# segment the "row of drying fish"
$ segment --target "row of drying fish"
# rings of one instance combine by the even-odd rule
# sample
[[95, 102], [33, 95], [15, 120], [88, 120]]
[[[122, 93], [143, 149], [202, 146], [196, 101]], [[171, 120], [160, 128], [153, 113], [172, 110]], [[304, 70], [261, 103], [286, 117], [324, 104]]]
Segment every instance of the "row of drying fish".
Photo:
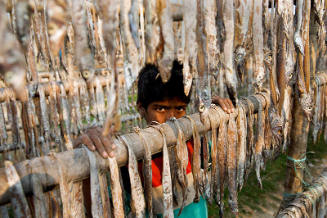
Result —
[[[260, 183], [260, 170], [264, 167], [265, 161], [272, 158], [273, 154], [279, 151], [282, 140], [281, 130], [284, 124], [277, 113], [269, 110], [270, 106], [269, 92], [263, 92], [248, 98], [240, 100], [234, 114], [226, 115], [220, 107], [212, 106], [207, 122], [211, 125], [211, 134], [205, 133], [202, 142], [194, 120], [188, 116], [192, 126], [194, 150], [192, 161], [192, 177], [186, 176], [186, 168], [188, 164], [188, 151], [186, 147], [186, 140], [178, 120], [172, 121], [177, 130], [177, 145], [168, 149], [164, 131], [158, 126], [151, 126], [162, 134], [163, 144], [163, 161], [162, 184], [163, 201], [159, 203], [164, 217], [171, 217], [174, 207], [179, 206], [181, 212], [186, 204], [190, 201], [198, 201], [201, 195], [211, 202], [216, 202], [220, 207], [222, 214], [224, 209], [223, 200], [225, 187], [229, 190], [229, 203], [234, 213], [238, 214], [237, 192], [241, 189], [251, 169], [255, 168]], [[126, 215], [124, 209], [124, 189], [119, 170], [116, 160], [109, 158], [109, 178], [111, 198], [108, 198], [107, 181], [105, 174], [99, 169], [99, 165], [93, 153], [85, 149], [90, 161], [90, 179], [91, 183], [92, 217], [122, 217]], [[154, 203], [152, 185], [151, 151], [150, 146], [140, 130], [136, 130], [144, 145], [143, 170], [144, 185], [142, 185], [137, 160], [126, 135], [121, 136], [114, 140], [115, 145], [126, 146], [128, 153], [128, 169], [131, 188], [131, 197], [130, 206], [133, 216], [144, 217], [146, 213], [152, 217], [153, 212], [158, 211], [158, 202]], [[80, 211], [82, 199], [80, 184], [67, 181], [65, 174], [65, 166], [62, 162], [59, 167], [60, 183], [60, 193], [64, 217], [75, 216]], [[33, 213], [38, 212], [40, 217], [47, 217], [43, 214], [50, 214], [41, 210], [51, 210], [40, 199], [44, 198], [43, 189], [33, 189], [35, 197], [33, 201], [36, 209]], [[20, 208], [16, 215], [20, 213], [28, 216], [28, 205], [23, 201], [17, 201], [17, 197], [22, 198], [23, 190], [14, 190], [19, 193], [12, 196], [11, 204], [15, 208]], [[12, 166], [6, 162], [6, 170], [15, 170]], [[16, 179], [14, 183], [21, 187], [19, 179]], [[35, 174], [35, 184], [40, 179]], [[56, 154], [49, 154], [55, 159]], [[211, 154], [208, 150], [211, 143]]]
[[[4, 101], [0, 103], [0, 147], [5, 159], [17, 162], [27, 159], [49, 154], [50, 151], [55, 152], [59, 152], [73, 148], [72, 140], [87, 128], [94, 125], [103, 125], [106, 117], [106, 110], [110, 106], [104, 102], [109, 102], [110, 98], [110, 78], [96, 76], [93, 83], [94, 87], [88, 87], [84, 80], [75, 80], [71, 83], [50, 82], [28, 87], [26, 101], [22, 101], [16, 100], [15, 95], [11, 92], [9, 88], [5, 88], [3, 93]], [[132, 116], [123, 122], [126, 128], [140, 124], [140, 119], [136, 116]]]
[[326, 217], [327, 213], [326, 209], [327, 207], [326, 200], [327, 202], [327, 172], [326, 170], [310, 185], [312, 186], [307, 187], [305, 191], [296, 195], [294, 199], [290, 202], [278, 213], [276, 217], [281, 218], [298, 217], [311, 218], [321, 218]]

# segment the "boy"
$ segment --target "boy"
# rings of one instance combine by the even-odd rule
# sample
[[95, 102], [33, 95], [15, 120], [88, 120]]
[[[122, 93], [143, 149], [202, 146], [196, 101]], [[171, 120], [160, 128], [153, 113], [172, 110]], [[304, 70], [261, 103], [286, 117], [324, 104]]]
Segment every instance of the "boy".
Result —
[[[171, 73], [171, 78], [166, 84], [162, 83], [157, 66], [148, 64], [140, 72], [138, 80], [138, 92], [137, 105], [140, 115], [145, 119], [148, 124], [152, 122], [164, 123], [169, 119], [173, 117], [180, 118], [186, 115], [186, 108], [190, 100], [190, 95], [186, 96], [184, 93], [182, 65], [175, 61], [174, 61]], [[114, 146], [112, 146], [109, 139], [102, 136], [100, 127], [90, 129], [76, 140], [75, 145], [84, 144], [91, 150], [96, 150], [105, 158], [114, 156]], [[161, 184], [162, 162], [162, 154], [160, 153], [152, 156], [152, 183], [154, 195], [153, 199], [154, 213], [162, 213], [159, 203], [156, 209], [156, 199], [161, 198], [160, 192]], [[205, 200], [201, 198], [198, 203], [188, 202], [179, 217], [186, 217], [191, 215], [194, 217], [207, 217], [207, 209]], [[233, 112], [233, 104], [229, 99], [225, 99], [218, 97], [213, 97], [212, 102], [221, 106], [225, 112], [229, 113]], [[187, 144], [190, 158], [193, 148], [193, 144], [191, 139]], [[177, 207], [174, 211], [175, 217], [178, 214], [179, 208]], [[187, 169], [188, 176], [191, 176], [191, 169]]]

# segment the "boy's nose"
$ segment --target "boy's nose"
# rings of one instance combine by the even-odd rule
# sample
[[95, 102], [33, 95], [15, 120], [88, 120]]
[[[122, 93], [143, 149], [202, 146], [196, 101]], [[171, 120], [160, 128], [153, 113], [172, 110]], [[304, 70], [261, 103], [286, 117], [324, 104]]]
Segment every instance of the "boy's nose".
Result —
[[174, 110], [168, 110], [166, 116], [166, 120], [170, 120], [168, 119], [175, 117]]

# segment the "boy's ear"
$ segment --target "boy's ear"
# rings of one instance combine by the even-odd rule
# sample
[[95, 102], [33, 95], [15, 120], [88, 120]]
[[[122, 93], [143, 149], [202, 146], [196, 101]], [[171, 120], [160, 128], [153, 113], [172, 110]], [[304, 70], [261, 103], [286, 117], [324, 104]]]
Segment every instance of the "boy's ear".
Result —
[[146, 114], [146, 109], [140, 104], [142, 103], [137, 103], [137, 109], [140, 114], [142, 118], [145, 118]]

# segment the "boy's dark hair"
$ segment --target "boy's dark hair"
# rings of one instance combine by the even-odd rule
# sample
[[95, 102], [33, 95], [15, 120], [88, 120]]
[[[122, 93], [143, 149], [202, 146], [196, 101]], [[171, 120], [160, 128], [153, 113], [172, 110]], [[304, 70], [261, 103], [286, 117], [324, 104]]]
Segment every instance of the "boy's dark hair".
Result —
[[190, 93], [187, 97], [184, 92], [183, 75], [182, 71], [183, 67], [176, 59], [173, 63], [173, 66], [171, 70], [171, 76], [168, 82], [163, 83], [159, 74], [158, 67], [152, 64], [146, 64], [141, 70], [138, 77], [138, 94], [137, 103], [140, 103], [143, 108], [147, 109], [149, 104], [155, 101], [160, 101], [168, 98], [172, 98], [177, 97], [184, 102], [188, 104], [190, 101]]

